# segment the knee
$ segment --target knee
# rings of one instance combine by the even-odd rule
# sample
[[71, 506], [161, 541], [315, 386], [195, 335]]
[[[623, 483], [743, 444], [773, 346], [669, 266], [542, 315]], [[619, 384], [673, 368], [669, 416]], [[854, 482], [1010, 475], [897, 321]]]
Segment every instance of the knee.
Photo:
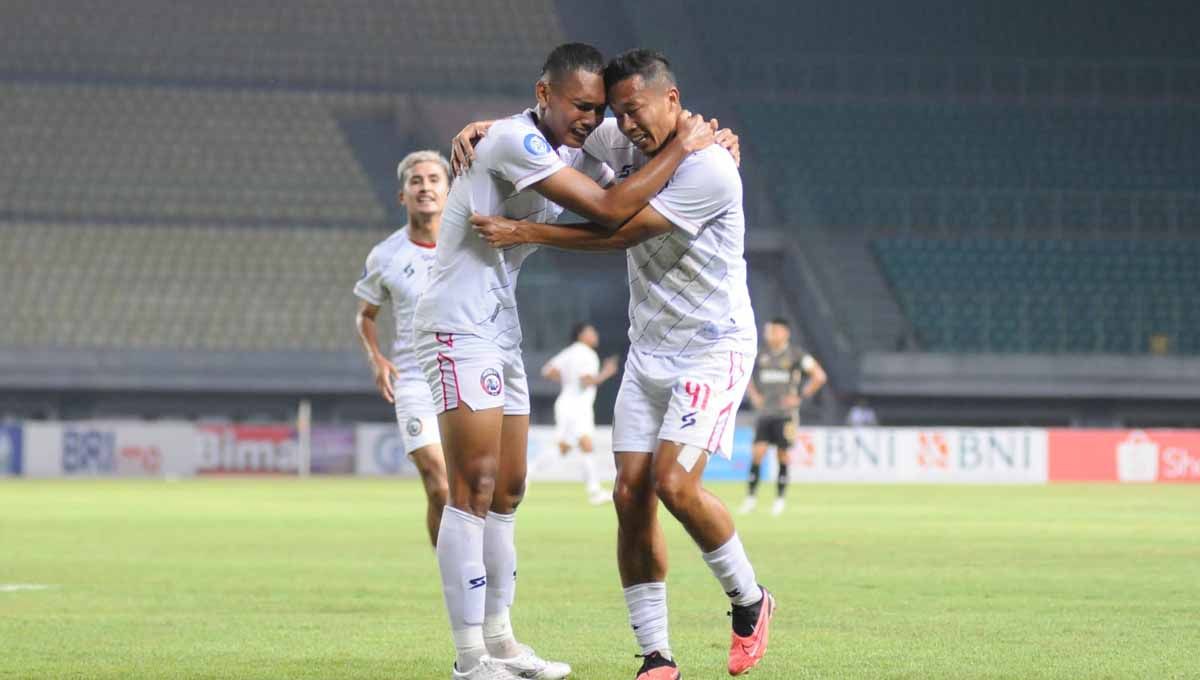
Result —
[[613, 489], [613, 497], [614, 507], [622, 524], [635, 523], [639, 517], [644, 517], [657, 501], [652, 489], [643, 484], [639, 484], [618, 478]]
[[446, 505], [449, 499], [449, 491], [447, 481], [444, 476], [439, 479], [430, 479], [426, 481], [426, 492], [429, 504], [436, 509], [441, 509]]
[[655, 479], [655, 493], [657, 497], [667, 508], [673, 512], [678, 508], [684, 507], [694, 496], [692, 480], [685, 475], [667, 475]]
[[525, 493], [526, 485], [525, 478], [509, 480], [505, 486], [496, 490], [492, 506], [494, 510], [505, 514], [509, 514], [515, 511], [522, 501]]

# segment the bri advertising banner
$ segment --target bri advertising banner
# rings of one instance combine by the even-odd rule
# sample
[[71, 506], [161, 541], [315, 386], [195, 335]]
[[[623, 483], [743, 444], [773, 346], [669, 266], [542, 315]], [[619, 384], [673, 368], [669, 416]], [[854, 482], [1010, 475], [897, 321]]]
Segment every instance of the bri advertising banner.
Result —
[[0, 476], [16, 476], [22, 474], [23, 446], [23, 437], [21, 425], [0, 425]]

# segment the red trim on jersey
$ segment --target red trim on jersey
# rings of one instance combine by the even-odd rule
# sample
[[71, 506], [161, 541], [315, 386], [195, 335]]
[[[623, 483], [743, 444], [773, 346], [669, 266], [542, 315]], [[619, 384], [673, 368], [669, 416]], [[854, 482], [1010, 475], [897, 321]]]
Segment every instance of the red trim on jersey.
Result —
[[426, 242], [420, 241], [410, 238], [410, 242], [419, 247], [430, 249], [436, 248], [436, 242]]
[[454, 344], [453, 339], [453, 333], [439, 333], [435, 332], [435, 339], [440, 343], [452, 348]]
[[[443, 412], [455, 409], [459, 406], [461, 400], [455, 362], [452, 358], [441, 353], [438, 353], [436, 358], [438, 363], [441, 385], [443, 392]], [[451, 376], [455, 390], [455, 399], [453, 404], [450, 403], [447, 385], [447, 376], [446, 367], [448, 363]]]
[[708, 440], [707, 449], [710, 454], [717, 453], [717, 451], [726, 428], [733, 405], [731, 402], [725, 406], [718, 414], [713, 430]]

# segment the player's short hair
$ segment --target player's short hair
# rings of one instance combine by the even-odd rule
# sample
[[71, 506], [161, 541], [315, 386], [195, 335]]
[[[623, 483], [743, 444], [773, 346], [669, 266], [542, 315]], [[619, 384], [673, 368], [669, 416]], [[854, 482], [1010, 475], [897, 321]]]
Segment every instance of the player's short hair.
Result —
[[789, 321], [785, 318], [780, 316], [776, 316], [771, 318], [768, 323], [784, 327], [786, 329], [791, 330], [791, 325]]
[[591, 73], [600, 74], [604, 71], [604, 58], [600, 51], [593, 46], [583, 43], [566, 43], [554, 48], [547, 57], [543, 65], [541, 75], [542, 79], [551, 82], [557, 82], [567, 75], [579, 70]]
[[646, 84], [664, 80], [671, 86], [676, 86], [676, 81], [670, 66], [670, 61], [660, 52], [651, 49], [639, 48], [629, 50], [619, 55], [608, 62], [603, 71], [606, 89], [612, 87], [618, 83], [635, 76], [641, 76]]
[[424, 162], [429, 162], [438, 163], [442, 168], [446, 175], [447, 179], [451, 177], [449, 161], [439, 152], [434, 150], [419, 150], [410, 153], [401, 160], [397, 167], [397, 175], [398, 179], [402, 185], [406, 185], [413, 168], [417, 164]]
[[595, 326], [589, 322], [578, 322], [572, 326], [570, 337], [571, 342], [578, 341], [580, 336], [586, 328], [593, 327]]

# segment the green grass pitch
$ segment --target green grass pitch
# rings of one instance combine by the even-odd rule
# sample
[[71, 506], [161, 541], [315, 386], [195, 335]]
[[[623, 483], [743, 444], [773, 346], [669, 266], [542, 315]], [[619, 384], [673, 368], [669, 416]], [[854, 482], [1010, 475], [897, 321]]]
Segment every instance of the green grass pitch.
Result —
[[[0, 481], [0, 584], [45, 584], [50, 590], [0, 592], [0, 678], [41, 679], [449, 679], [452, 655], [434, 557], [423, 536], [420, 488], [411, 481], [232, 479], [176, 482]], [[1124, 486], [796, 486], [786, 515], [776, 519], [767, 513], [773, 490], [765, 488], [757, 516], [735, 518], [762, 581], [776, 591], [780, 605], [767, 658], [750, 676], [761, 680], [815, 678], [1063, 678], [1200, 678], [1200, 487]], [[520, 578], [513, 617], [517, 634], [545, 655], [572, 663], [577, 680], [632, 680], [637, 663], [614, 565], [615, 520], [611, 507], [589, 507], [577, 485], [532, 485], [517, 524]], [[686, 679], [723, 678], [728, 636], [727, 602], [687, 537], [664, 511], [673, 562], [668, 588], [673, 645]], [[741, 485], [715, 486], [730, 506], [740, 501]]]

